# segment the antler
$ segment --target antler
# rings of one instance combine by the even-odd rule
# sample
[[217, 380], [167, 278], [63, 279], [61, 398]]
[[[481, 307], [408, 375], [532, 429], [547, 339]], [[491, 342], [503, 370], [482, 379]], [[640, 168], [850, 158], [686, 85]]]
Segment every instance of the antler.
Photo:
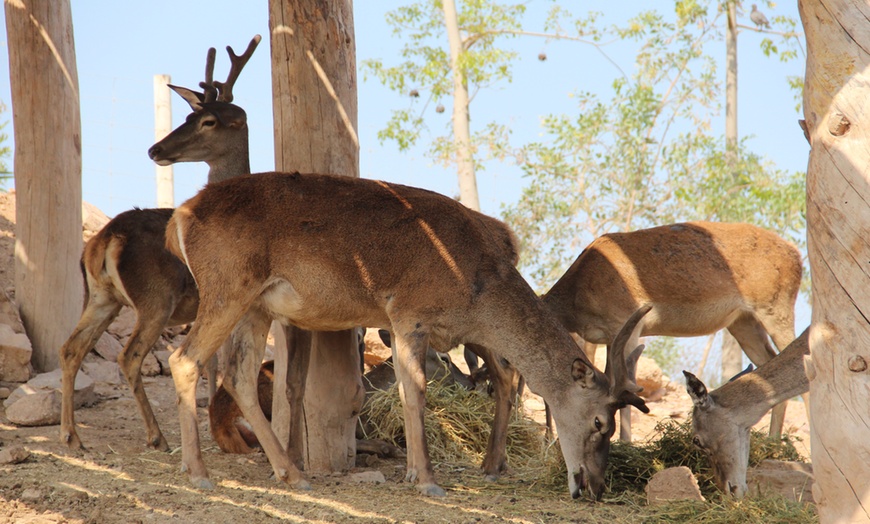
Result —
[[[632, 314], [623, 326], [615, 338], [612, 344], [608, 346], [608, 353], [605, 373], [609, 380], [612, 395], [643, 410], [637, 402], [644, 403], [635, 393], [642, 390], [633, 379], [636, 363], [643, 349], [642, 345], [630, 350], [626, 347], [630, 340], [634, 339], [633, 335], [643, 317], [652, 309], [652, 305], [644, 305]], [[626, 351], [630, 351], [627, 358]]]
[[205, 76], [205, 81], [199, 84], [203, 91], [203, 102], [214, 102], [218, 97], [218, 91], [213, 80], [213, 74], [215, 63], [216, 53], [216, 49], [213, 47], [208, 49]]
[[213, 82], [220, 94], [216, 100], [229, 103], [233, 100], [232, 88], [243, 68], [251, 57], [261, 39], [261, 35], [255, 35], [249, 44], [245, 52], [239, 56], [235, 54], [231, 46], [227, 46], [227, 51], [231, 61], [231, 68], [228, 76], [226, 82]]

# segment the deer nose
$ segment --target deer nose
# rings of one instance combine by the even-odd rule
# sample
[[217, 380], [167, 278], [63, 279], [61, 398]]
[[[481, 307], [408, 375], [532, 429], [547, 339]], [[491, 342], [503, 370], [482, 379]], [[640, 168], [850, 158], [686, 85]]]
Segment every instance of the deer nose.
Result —
[[155, 144], [148, 149], [148, 154], [150, 159], [154, 160], [162, 151], [162, 146], [161, 148], [159, 144]]

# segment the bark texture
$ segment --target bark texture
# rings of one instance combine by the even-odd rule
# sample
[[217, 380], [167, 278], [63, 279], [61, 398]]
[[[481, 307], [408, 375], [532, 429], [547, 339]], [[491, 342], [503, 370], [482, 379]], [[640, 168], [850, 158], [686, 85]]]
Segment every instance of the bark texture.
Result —
[[82, 283], [78, 263], [82, 252], [81, 175], [81, 130], [77, 73], [71, 12], [69, 0], [9, 0], [5, 3], [15, 144], [14, 171], [17, 204], [16, 211], [15, 278], [16, 297], [24, 325], [33, 345], [32, 363], [37, 371], [47, 371], [59, 367], [58, 350], [77, 323], [82, 307]]
[[813, 318], [806, 369], [810, 384], [812, 462], [816, 481], [812, 490], [822, 523], [870, 522], [870, 375], [870, 235], [870, 120], [866, 102], [870, 96], [870, 24], [870, 4], [856, 0], [828, 0], [823, 2], [800, 0], [799, 5], [808, 47], [804, 103], [805, 127], [811, 146], [807, 177], [808, 246], [813, 288]]
[[[270, 0], [270, 20], [276, 166], [277, 170], [335, 174], [359, 177], [359, 147], [357, 135], [357, 82], [352, 0]], [[306, 469], [316, 471], [343, 471], [355, 465], [355, 428], [364, 393], [361, 380], [359, 357], [351, 330], [332, 333], [313, 333], [312, 352], [305, 394], [304, 417], [306, 424], [304, 452]], [[288, 410], [284, 396], [279, 390], [286, 372], [276, 358], [276, 399], [284, 404], [273, 407], [273, 424], [282, 440], [286, 438]]]

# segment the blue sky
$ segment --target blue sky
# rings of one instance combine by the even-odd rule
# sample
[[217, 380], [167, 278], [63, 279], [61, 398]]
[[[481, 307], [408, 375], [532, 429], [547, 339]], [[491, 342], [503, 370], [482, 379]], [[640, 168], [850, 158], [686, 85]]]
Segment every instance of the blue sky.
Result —
[[[265, 38], [235, 85], [235, 102], [248, 112], [252, 171], [266, 171], [274, 168], [269, 60], [267, 0], [253, 2], [152, 0], [145, 2], [90, 0], [72, 2], [81, 107], [83, 146], [83, 198], [111, 216], [134, 206], [155, 206], [155, 167], [145, 152], [154, 142], [153, 75], [170, 74], [172, 83], [195, 88], [202, 79], [207, 48], [218, 48], [215, 78], [224, 79], [229, 66], [224, 46], [230, 45], [240, 53], [256, 32]], [[473, 123], [498, 120], [511, 126], [517, 144], [540, 137], [539, 116], [549, 113], [570, 113], [576, 106], [570, 95], [573, 91], [601, 89], [613, 75], [612, 67], [591, 48], [532, 39], [511, 42], [521, 54], [511, 82], [480, 95], [473, 105]], [[803, 58], [785, 64], [762, 56], [758, 46], [762, 36], [752, 31], [739, 33], [739, 128], [741, 137], [751, 135], [750, 148], [787, 170], [805, 171], [809, 148], [798, 126], [794, 99], [786, 84], [786, 75], [803, 75]], [[408, 100], [359, 75], [359, 124], [361, 176], [420, 186], [453, 196], [459, 192], [455, 174], [433, 165], [420, 148], [400, 154], [392, 143], [380, 144], [375, 133], [385, 125], [391, 109], [406, 107]], [[393, 37], [385, 21], [386, 12], [408, 2], [393, 0], [356, 2], [355, 25], [358, 64], [369, 58], [381, 58], [388, 64], [397, 62], [401, 42]], [[483, 212], [498, 216], [503, 205], [517, 200], [524, 182], [517, 166], [493, 163], [477, 176]], [[175, 205], [193, 195], [206, 181], [207, 167], [203, 164], [175, 165]], [[673, 1], [623, 1], [618, 15], [655, 7], [663, 11], [672, 10]], [[8, 52], [0, 52], [0, 100], [10, 107]], [[769, 18], [782, 14], [798, 19], [796, 1], [765, 9]], [[608, 3], [569, 1], [576, 13], [597, 10], [608, 13]], [[539, 0], [529, 2], [529, 29], [551, 3]], [[173, 125], [181, 124], [190, 108], [173, 94]], [[430, 124], [433, 134], [440, 134], [449, 122], [450, 108]], [[631, 56], [614, 56], [625, 70], [632, 69]], [[798, 332], [809, 322], [809, 313], [799, 313]], [[719, 50], [712, 50], [717, 61], [724, 65], [724, 42]], [[715, 131], [724, 132], [724, 113], [715, 124]], [[749, 3], [740, 22], [749, 25]], [[6, 43], [5, 22], [0, 28], [0, 42]], [[541, 50], [548, 54], [545, 63], [536, 58]], [[12, 120], [10, 109], [1, 118]], [[5, 130], [12, 137], [12, 124]]]

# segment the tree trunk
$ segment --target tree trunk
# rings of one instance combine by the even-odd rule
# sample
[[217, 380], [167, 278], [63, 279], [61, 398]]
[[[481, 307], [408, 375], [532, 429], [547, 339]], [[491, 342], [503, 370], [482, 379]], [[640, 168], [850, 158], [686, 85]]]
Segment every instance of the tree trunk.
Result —
[[39, 372], [58, 368], [58, 350], [75, 326], [81, 313], [83, 293], [79, 261], [82, 251], [81, 176], [81, 131], [76, 61], [70, 4], [68, 0], [21, 0], [5, 3], [15, 144], [14, 169], [16, 198], [15, 289], [22, 319], [33, 346], [33, 365]]
[[[726, 129], [725, 133], [726, 143], [726, 169], [736, 181], [738, 178], [736, 173], [738, 137], [737, 100], [737, 37], [736, 0], [727, 0], [726, 67]], [[734, 376], [742, 370], [742, 350], [737, 342], [727, 330], [723, 330], [721, 369], [723, 382]]]
[[461, 65], [461, 58], [464, 51], [458, 24], [458, 19], [454, 0], [443, 0], [443, 9], [445, 16], [445, 26], [449, 43], [453, 81], [453, 133], [460, 192], [460, 202], [471, 209], [479, 211], [480, 207], [476, 181], [473, 156], [471, 142], [469, 116], [469, 97], [466, 78]]
[[800, 0], [799, 5], [808, 47], [804, 101], [804, 113], [811, 149], [807, 173], [808, 252], [812, 276], [813, 309], [809, 356], [805, 361], [810, 382], [811, 443], [815, 481], [813, 492], [821, 523], [870, 522], [870, 419], [867, 400], [870, 396], [870, 323], [870, 266], [870, 150], [870, 118], [864, 108], [870, 95], [870, 53], [870, 28], [867, 24], [868, 9], [865, 1], [837, 0], [825, 3]]
[[[357, 136], [357, 83], [352, 0], [269, 0], [272, 40], [272, 67], [276, 168], [280, 170], [359, 176], [359, 146]], [[355, 429], [364, 394], [361, 378], [359, 357], [351, 330], [333, 333], [313, 333], [312, 352], [305, 394], [304, 417], [306, 424], [304, 454], [307, 469], [317, 471], [343, 471], [353, 466], [355, 454]], [[276, 377], [276, 398], [285, 399], [279, 388], [285, 383]], [[279, 420], [277, 426], [287, 426], [286, 422]]]

